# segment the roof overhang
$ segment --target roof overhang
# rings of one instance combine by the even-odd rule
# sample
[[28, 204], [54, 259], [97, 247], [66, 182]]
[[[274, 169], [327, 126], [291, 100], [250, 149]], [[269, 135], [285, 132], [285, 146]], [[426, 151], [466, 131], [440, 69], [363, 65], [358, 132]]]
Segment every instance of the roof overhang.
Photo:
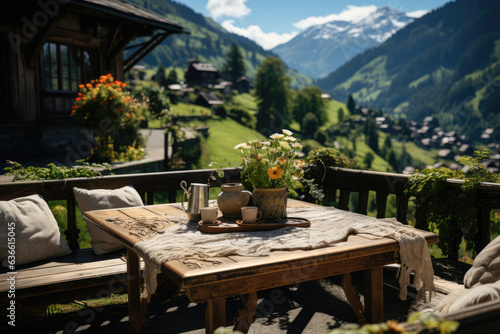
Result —
[[106, 17], [112, 16], [126, 21], [144, 24], [156, 29], [160, 29], [172, 33], [190, 33], [186, 29], [176, 22], [168, 19], [148, 10], [144, 8], [123, 0], [70, 0], [67, 5], [71, 5], [92, 11], [94, 15], [99, 15]]
[[[190, 32], [176, 22], [168, 19], [144, 8], [124, 0], [71, 0], [68, 4], [75, 6], [81, 11], [85, 11], [94, 16], [100, 16], [108, 19], [112, 18], [128, 23], [136, 24], [142, 27], [141, 31], [138, 29], [135, 36], [130, 36], [129, 42], [137, 37], [146, 35], [153, 36], [148, 40], [134, 47], [138, 47], [134, 53], [124, 60], [124, 72], [128, 71], [165, 39], [172, 34], [190, 34]], [[125, 42], [113, 51], [107, 54], [116, 54], [117, 49], [125, 48]]]

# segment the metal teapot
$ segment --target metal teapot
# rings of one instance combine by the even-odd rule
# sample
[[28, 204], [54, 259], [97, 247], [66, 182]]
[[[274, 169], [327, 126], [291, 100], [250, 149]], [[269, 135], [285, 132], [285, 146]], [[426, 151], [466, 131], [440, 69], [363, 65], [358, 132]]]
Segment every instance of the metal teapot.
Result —
[[[182, 208], [187, 214], [189, 221], [201, 221], [201, 213], [200, 209], [208, 206], [209, 194], [209, 188], [208, 184], [195, 183], [191, 183], [188, 189], [187, 181], [181, 181], [180, 186], [184, 191], [182, 197]], [[188, 199], [187, 208], [185, 207], [184, 202], [186, 196]]]

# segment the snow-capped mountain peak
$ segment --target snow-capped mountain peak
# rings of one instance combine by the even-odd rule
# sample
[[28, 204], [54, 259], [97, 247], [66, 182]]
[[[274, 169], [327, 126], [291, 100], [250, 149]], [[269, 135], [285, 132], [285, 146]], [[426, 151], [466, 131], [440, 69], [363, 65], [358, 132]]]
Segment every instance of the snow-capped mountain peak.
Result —
[[288, 65], [302, 73], [314, 78], [319, 78], [328, 74], [356, 55], [383, 42], [399, 30], [415, 19], [403, 12], [386, 6], [381, 6], [361, 17], [358, 17], [354, 20], [336, 20], [310, 27], [285, 44], [279, 45], [272, 50], [280, 56]]
[[393, 9], [387, 6], [382, 6], [370, 15], [356, 21], [331, 21], [324, 24], [311, 27], [302, 33], [306, 37], [317, 39], [336, 39], [348, 37], [358, 37], [364, 34], [380, 43], [384, 41], [397, 31], [415, 19], [406, 15], [404, 12]]

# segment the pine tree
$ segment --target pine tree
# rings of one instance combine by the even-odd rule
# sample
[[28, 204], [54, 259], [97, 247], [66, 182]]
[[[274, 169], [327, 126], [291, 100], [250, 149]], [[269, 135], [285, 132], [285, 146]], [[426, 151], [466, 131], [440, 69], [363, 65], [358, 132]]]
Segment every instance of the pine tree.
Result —
[[372, 164], [375, 158], [375, 156], [369, 151], [365, 154], [363, 162], [366, 168], [367, 169], [371, 169]]
[[161, 64], [160, 64], [157, 69], [155, 76], [155, 80], [159, 85], [163, 85], [165, 83], [166, 77], [166, 71], [165, 67]]
[[167, 80], [170, 82], [177, 82], [178, 80], [178, 78], [177, 73], [175, 68], [171, 68], [167, 76]]
[[337, 113], [338, 119], [338, 123], [341, 124], [343, 122], [344, 118], [344, 112], [343, 108], [339, 108]]
[[246, 70], [243, 56], [239, 47], [236, 43], [231, 44], [231, 48], [226, 57], [226, 61], [222, 69], [222, 77], [230, 81], [236, 82], [236, 80], [246, 74]]
[[355, 110], [355, 103], [353, 98], [351, 94], [349, 94], [346, 104], [347, 108], [351, 114], [353, 114]]
[[315, 114], [311, 112], [309, 112], [303, 117], [301, 127], [302, 131], [307, 135], [305, 136], [312, 138], [316, 132], [318, 128], [318, 120]]
[[390, 152], [388, 156], [388, 162], [394, 170], [398, 172], [398, 162], [395, 154], [393, 150], [390, 150]]

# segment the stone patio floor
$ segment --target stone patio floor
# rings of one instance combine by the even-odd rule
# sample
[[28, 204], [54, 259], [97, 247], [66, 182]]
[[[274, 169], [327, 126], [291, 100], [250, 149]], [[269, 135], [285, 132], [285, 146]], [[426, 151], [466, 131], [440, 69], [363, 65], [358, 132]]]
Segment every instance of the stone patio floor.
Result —
[[[250, 329], [250, 334], [285, 333], [289, 334], [298, 333], [322, 334], [345, 323], [357, 322], [353, 312], [347, 303], [338, 276], [260, 292], [258, 293], [259, 301], [256, 317]], [[123, 304], [84, 309], [80, 311], [61, 315], [32, 318], [26, 322], [17, 324], [15, 333], [82, 333], [86, 334], [95, 333], [128, 333], [129, 322], [127, 304]], [[179, 293], [166, 300], [152, 299], [148, 307], [146, 323], [141, 333], [198, 334], [205, 333], [204, 324], [204, 305], [191, 303], [185, 294]], [[404, 322], [409, 314], [436, 304], [444, 295], [438, 292], [432, 303], [425, 304], [412, 299], [411, 289], [407, 301], [400, 300], [398, 296], [399, 291], [393, 287], [394, 281], [391, 273], [384, 276], [384, 311], [386, 319], [393, 319]], [[226, 308], [226, 326], [232, 326], [233, 320], [237, 315], [237, 311], [242, 305], [238, 297], [227, 299]], [[356, 286], [362, 286], [361, 275], [355, 273], [352, 278]], [[10, 333], [10, 328], [1, 326], [0, 331]]]

